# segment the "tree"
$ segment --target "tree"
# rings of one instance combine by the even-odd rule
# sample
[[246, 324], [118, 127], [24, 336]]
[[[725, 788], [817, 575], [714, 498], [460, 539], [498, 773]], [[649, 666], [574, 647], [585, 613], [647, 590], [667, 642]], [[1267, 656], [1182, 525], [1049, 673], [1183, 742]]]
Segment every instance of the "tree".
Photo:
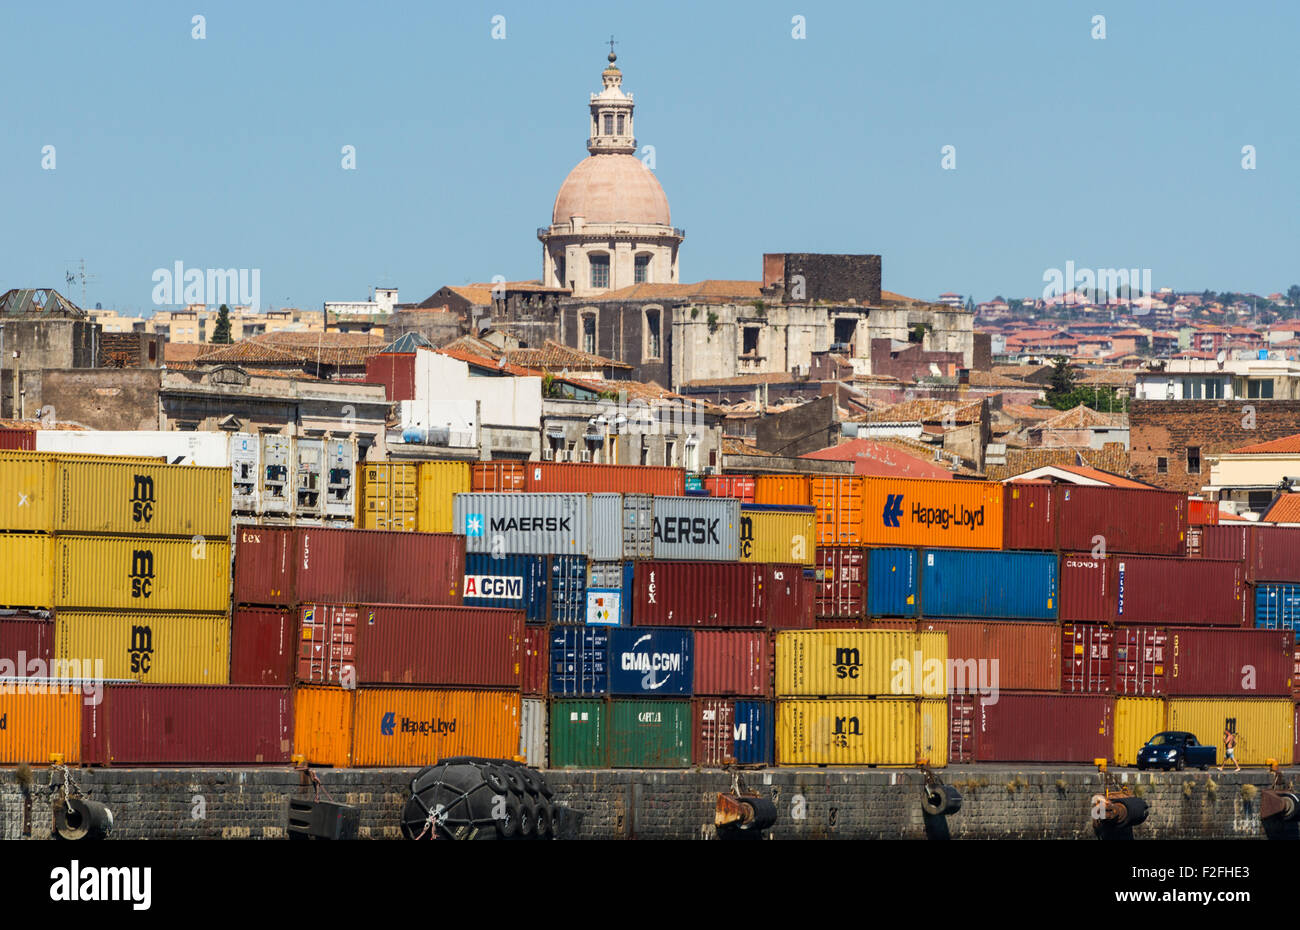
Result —
[[1076, 373], [1068, 358], [1064, 356], [1057, 356], [1052, 359], [1051, 387], [1046, 394], [1050, 403], [1053, 395], [1063, 395], [1068, 394], [1074, 390], [1076, 382]]
[[1023, 306], [1023, 299], [1011, 299], [1008, 303], [1009, 310], [1014, 314], [1018, 315], [1021, 313]]
[[212, 340], [212, 344], [219, 344], [228, 345], [232, 343], [232, 329], [228, 305], [223, 303], [219, 308], [217, 319], [214, 328]]
[[1296, 310], [1300, 310], [1300, 285], [1292, 285], [1287, 290], [1286, 294], [1290, 305], [1290, 309], [1293, 314]]

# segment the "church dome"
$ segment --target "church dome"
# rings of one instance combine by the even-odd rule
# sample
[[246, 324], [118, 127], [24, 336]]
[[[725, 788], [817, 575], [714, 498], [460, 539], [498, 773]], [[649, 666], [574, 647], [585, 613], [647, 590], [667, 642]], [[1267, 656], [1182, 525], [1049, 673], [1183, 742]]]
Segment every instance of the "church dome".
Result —
[[584, 224], [602, 224], [671, 225], [668, 200], [657, 178], [638, 158], [629, 154], [602, 153], [589, 156], [576, 166], [561, 185], [554, 204], [552, 225], [568, 224], [572, 216], [582, 216]]

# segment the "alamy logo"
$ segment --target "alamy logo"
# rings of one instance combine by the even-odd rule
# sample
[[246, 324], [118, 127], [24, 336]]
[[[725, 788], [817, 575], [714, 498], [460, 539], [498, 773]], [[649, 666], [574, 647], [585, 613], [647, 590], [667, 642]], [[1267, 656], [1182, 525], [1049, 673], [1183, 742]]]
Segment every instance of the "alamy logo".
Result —
[[244, 306], [254, 313], [260, 312], [260, 269], [201, 269], [195, 268], [185, 269], [182, 261], [176, 261], [172, 269], [160, 268], [154, 271], [151, 278], [155, 285], [152, 294], [153, 303], [158, 306], [199, 304], [216, 307], [222, 304]]
[[130, 662], [130, 671], [135, 674], [146, 674], [150, 672], [154, 650], [152, 644], [152, 631], [150, 626], [140, 625], [132, 625], [130, 632], [130, 639], [128, 651]]
[[68, 867], [56, 867], [51, 872], [50, 900], [55, 901], [117, 901], [131, 902], [133, 909], [139, 911], [148, 910], [151, 905], [151, 867], [81, 867], [79, 861], [74, 859]]
[[148, 523], [152, 520], [156, 499], [153, 479], [147, 475], [134, 475], [131, 500], [133, 521], [137, 523]]
[[132, 550], [132, 557], [131, 572], [129, 578], [131, 582], [131, 597], [138, 599], [148, 598], [152, 595], [155, 578], [154, 557], [152, 550]]

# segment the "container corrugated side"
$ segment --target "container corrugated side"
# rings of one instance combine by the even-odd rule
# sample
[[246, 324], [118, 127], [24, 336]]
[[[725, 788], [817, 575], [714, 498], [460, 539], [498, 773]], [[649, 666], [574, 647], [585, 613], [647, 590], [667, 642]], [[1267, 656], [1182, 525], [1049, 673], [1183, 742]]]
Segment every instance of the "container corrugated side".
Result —
[[471, 466], [471, 492], [476, 493], [490, 493], [521, 492], [526, 489], [526, 463], [514, 461], [475, 462]]
[[951, 687], [958, 691], [975, 690], [977, 685], [1015, 690], [1058, 691], [1061, 683], [1061, 634], [1055, 624], [1021, 621], [979, 620], [922, 620], [920, 630], [947, 633], [947, 651]]
[[467, 553], [505, 552], [523, 554], [589, 554], [590, 496], [580, 494], [506, 493], [482, 494], [456, 494], [454, 501], [454, 531], [464, 536]]
[[1262, 583], [1255, 586], [1254, 593], [1254, 625], [1260, 629], [1290, 630], [1300, 642], [1300, 585], [1280, 583]]
[[221, 764], [282, 764], [290, 761], [293, 735], [293, 704], [290, 688], [224, 685], [158, 685], [133, 683], [105, 685], [101, 703], [82, 705], [82, 761], [87, 764], [194, 765]]
[[357, 691], [353, 733], [353, 764], [357, 766], [420, 766], [432, 764], [442, 758], [465, 755], [492, 758], [513, 758], [518, 749], [521, 705], [519, 692], [452, 690], [412, 688], [362, 688]]
[[548, 720], [547, 704], [544, 698], [536, 698], [524, 697], [521, 702], [521, 720], [518, 756], [529, 766], [540, 769], [546, 768], [548, 763], [547, 742]]
[[552, 696], [602, 694], [609, 689], [609, 630], [601, 627], [558, 626], [550, 629], [549, 654], [549, 690]]
[[1010, 550], [1036, 550], [1049, 551], [1057, 548], [1056, 516], [1051, 485], [1047, 482], [1031, 481], [1016, 481], [1006, 483], [1004, 491], [1003, 532], [1003, 548]]
[[1002, 691], [995, 703], [986, 703], [977, 695], [950, 695], [950, 717], [960, 720], [952, 705], [966, 703], [974, 713], [973, 743], [974, 761], [997, 762], [1090, 763], [1097, 758], [1108, 758], [1113, 750], [1114, 726], [1114, 698], [1109, 695], [1078, 694], [1016, 693]]
[[1063, 550], [1092, 550], [1101, 536], [1107, 552], [1176, 556], [1184, 553], [1187, 525], [1187, 499], [1184, 493], [1172, 491], [1063, 484], [1052, 488], [1056, 514], [1056, 548]]
[[1021, 551], [999, 551], [927, 549], [923, 551], [921, 561], [922, 615], [929, 617], [964, 617], [1033, 620], [1055, 620], [1059, 610], [1056, 554]]
[[356, 681], [361, 684], [401, 684], [520, 689], [524, 617], [521, 612], [490, 608], [359, 604], [356, 632]]
[[788, 563], [812, 566], [815, 562], [816, 542], [815, 512], [810, 508], [768, 508], [762, 505], [742, 505], [740, 520], [740, 561], [752, 562]]
[[1062, 658], [1061, 691], [1068, 693], [1108, 693], [1114, 688], [1115, 639], [1116, 631], [1112, 626], [1099, 623], [1066, 622], [1060, 624], [1062, 640]]
[[708, 697], [695, 699], [692, 709], [693, 741], [692, 763], [709, 769], [733, 765], [752, 766], [771, 765], [774, 757], [775, 705], [770, 701], [738, 700], [731, 698]]
[[56, 654], [58, 659], [103, 660], [103, 676], [109, 679], [133, 680], [156, 684], [225, 684], [229, 683], [231, 629], [229, 616], [222, 614], [139, 612], [85, 612], [61, 610], [56, 615]]
[[683, 496], [686, 489], [684, 469], [671, 467], [590, 463], [529, 462], [525, 465], [526, 481], [524, 490], [529, 492], [560, 493], [645, 493], [667, 496]]
[[1163, 628], [1133, 626], [1113, 628], [1113, 660], [1111, 670], [1114, 691], [1117, 695], [1134, 696], [1155, 696], [1165, 694], [1168, 677], [1171, 671], [1172, 650], [1169, 631]]
[[42, 615], [28, 615], [0, 616], [0, 678], [17, 674], [25, 675], [29, 660], [38, 660], [48, 664], [53, 655], [55, 641], [53, 620], [42, 612]]
[[1300, 546], [1300, 527], [1229, 524], [1202, 527], [1200, 555], [1205, 558], [1240, 561], [1244, 564], [1247, 580], [1254, 582], [1300, 582], [1300, 562], [1293, 555]]
[[813, 506], [811, 478], [806, 475], [759, 475], [755, 477], [753, 503], [773, 505]]
[[651, 561], [635, 563], [632, 623], [637, 626], [750, 627], [770, 628], [807, 627], [811, 625], [813, 605], [806, 600], [801, 567], [796, 565], [762, 565], [754, 563], [716, 563]]
[[866, 613], [867, 617], [914, 617], [920, 614], [920, 558], [917, 550], [908, 548], [882, 548], [869, 550], [867, 554]]
[[54, 538], [55, 580], [54, 601], [57, 608], [90, 608], [200, 612], [228, 610], [230, 601], [230, 544], [224, 541], [105, 536], [95, 537], [66, 535]]
[[528, 622], [545, 623], [548, 615], [549, 599], [549, 575], [546, 556], [505, 554], [471, 553], [466, 555], [463, 585], [463, 602], [465, 606], [480, 607], [497, 607], [523, 611]]
[[23, 571], [5, 571], [0, 574], [0, 608], [52, 608], [54, 604], [54, 542], [51, 536], [33, 534], [0, 534], [0, 564], [23, 567]]
[[294, 754], [303, 756], [309, 765], [348, 767], [351, 763], [353, 716], [355, 709], [356, 690], [333, 687], [299, 685], [294, 691], [295, 725]]
[[692, 695], [694, 680], [694, 631], [689, 629], [626, 627], [613, 627], [608, 630], [608, 690], [611, 695], [654, 696]]
[[1172, 696], [1230, 696], [1253, 697], [1288, 696], [1292, 693], [1295, 638], [1285, 630], [1169, 628], [1168, 633], [1170, 658], [1165, 677], [1166, 693]]
[[864, 477], [863, 544], [872, 546], [945, 547], [972, 549], [1000, 549], [1003, 541], [1003, 485], [995, 482]]
[[755, 479], [753, 475], [711, 475], [703, 478], [703, 485], [710, 495], [716, 497], [729, 497], [736, 498], [746, 503], [754, 503]]
[[57, 463], [55, 471], [58, 492], [50, 530], [57, 533], [150, 534], [230, 538], [232, 479], [230, 469], [189, 465], [154, 465], [101, 462], [70, 461]]
[[868, 550], [858, 547], [818, 547], [816, 551], [817, 566], [820, 577], [816, 582], [816, 616], [820, 618], [861, 620], [866, 614], [867, 594]]
[[448, 533], [453, 532], [453, 503], [455, 494], [471, 492], [470, 464], [462, 462], [423, 462], [418, 464], [418, 505], [417, 528], [419, 532]]
[[610, 700], [608, 711], [609, 717], [606, 733], [609, 766], [613, 768], [688, 768], [691, 762], [692, 736], [691, 702], [687, 700], [645, 699]]
[[883, 696], [941, 696], [947, 693], [948, 634], [941, 632], [916, 632], [885, 630], [817, 630], [813, 631], [783, 631], [776, 634], [775, 667], [775, 691], [778, 697]]
[[778, 765], [857, 765], [914, 766], [918, 757], [918, 702], [912, 698], [880, 698], [869, 700], [782, 700], [777, 702], [776, 761]]
[[5, 723], [0, 729], [0, 764], [11, 765], [25, 763], [36, 765], [49, 764], [51, 754], [61, 754], [66, 765], [81, 762], [81, 724], [83, 696], [80, 689], [62, 693], [56, 690], [42, 690], [34, 693], [12, 693], [0, 690], [0, 719]]
[[0, 450], [7, 451], [34, 451], [36, 430], [23, 428], [0, 427]]
[[571, 768], [604, 768], [607, 764], [607, 753], [605, 728], [607, 703], [603, 700], [579, 699], [551, 700], [550, 711], [550, 767], [558, 769]]
[[762, 631], [736, 630], [697, 630], [695, 634], [695, 670], [694, 695], [770, 697], [772, 693], [772, 677], [773, 645], [770, 634]]
[[814, 476], [810, 478], [812, 501], [816, 516], [816, 540], [818, 546], [854, 546], [863, 544], [865, 515], [864, 508], [865, 480], [858, 476]]
[[739, 555], [740, 501], [728, 498], [656, 496], [653, 501], [653, 557], [659, 560], [735, 561]]
[[1290, 766], [1294, 759], [1294, 704], [1290, 698], [1252, 698], [1170, 697], [1167, 704], [1167, 729], [1192, 732], [1201, 744], [1218, 745], [1217, 759], [1221, 764], [1224, 760], [1224, 731], [1231, 730], [1236, 736], [1236, 760], [1243, 765], [1264, 765], [1270, 757], [1283, 766]]
[[297, 619], [295, 613], [283, 608], [241, 607], [234, 608], [231, 629], [231, 657], [230, 680], [231, 684], [288, 685], [293, 683], [297, 637]]
[[1113, 555], [1097, 560], [1085, 555], [1065, 554], [1061, 560], [1061, 620], [1104, 621], [1114, 623], [1145, 623], [1184, 626], [1217, 626], [1240, 627], [1245, 625], [1245, 594], [1241, 562], [1202, 558], [1198, 559]]
[[549, 666], [549, 631], [543, 626], [525, 624], [522, 636], [521, 690], [524, 695], [547, 695], [550, 671]]
[[948, 718], [948, 702], [946, 698], [922, 698], [917, 703], [917, 760], [926, 760], [931, 767], [945, 767], [948, 763], [948, 750], [950, 735], [950, 728]]
[[1138, 697], [1122, 696], [1116, 698], [1113, 753], [1110, 760], [1117, 766], [1136, 766], [1138, 752], [1149, 739], [1165, 729], [1165, 701], [1157, 697]]

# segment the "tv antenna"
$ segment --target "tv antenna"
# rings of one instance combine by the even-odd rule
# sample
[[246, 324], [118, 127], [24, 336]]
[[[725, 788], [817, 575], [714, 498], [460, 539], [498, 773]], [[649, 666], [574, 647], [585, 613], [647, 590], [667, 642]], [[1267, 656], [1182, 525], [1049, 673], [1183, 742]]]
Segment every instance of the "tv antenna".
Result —
[[78, 260], [79, 264], [79, 272], [68, 271], [65, 276], [68, 285], [72, 286], [79, 281], [81, 286], [81, 302], [79, 306], [84, 310], [86, 307], [86, 287], [87, 281], [95, 279], [96, 275], [87, 275], [85, 271], [85, 260], [82, 258]]

